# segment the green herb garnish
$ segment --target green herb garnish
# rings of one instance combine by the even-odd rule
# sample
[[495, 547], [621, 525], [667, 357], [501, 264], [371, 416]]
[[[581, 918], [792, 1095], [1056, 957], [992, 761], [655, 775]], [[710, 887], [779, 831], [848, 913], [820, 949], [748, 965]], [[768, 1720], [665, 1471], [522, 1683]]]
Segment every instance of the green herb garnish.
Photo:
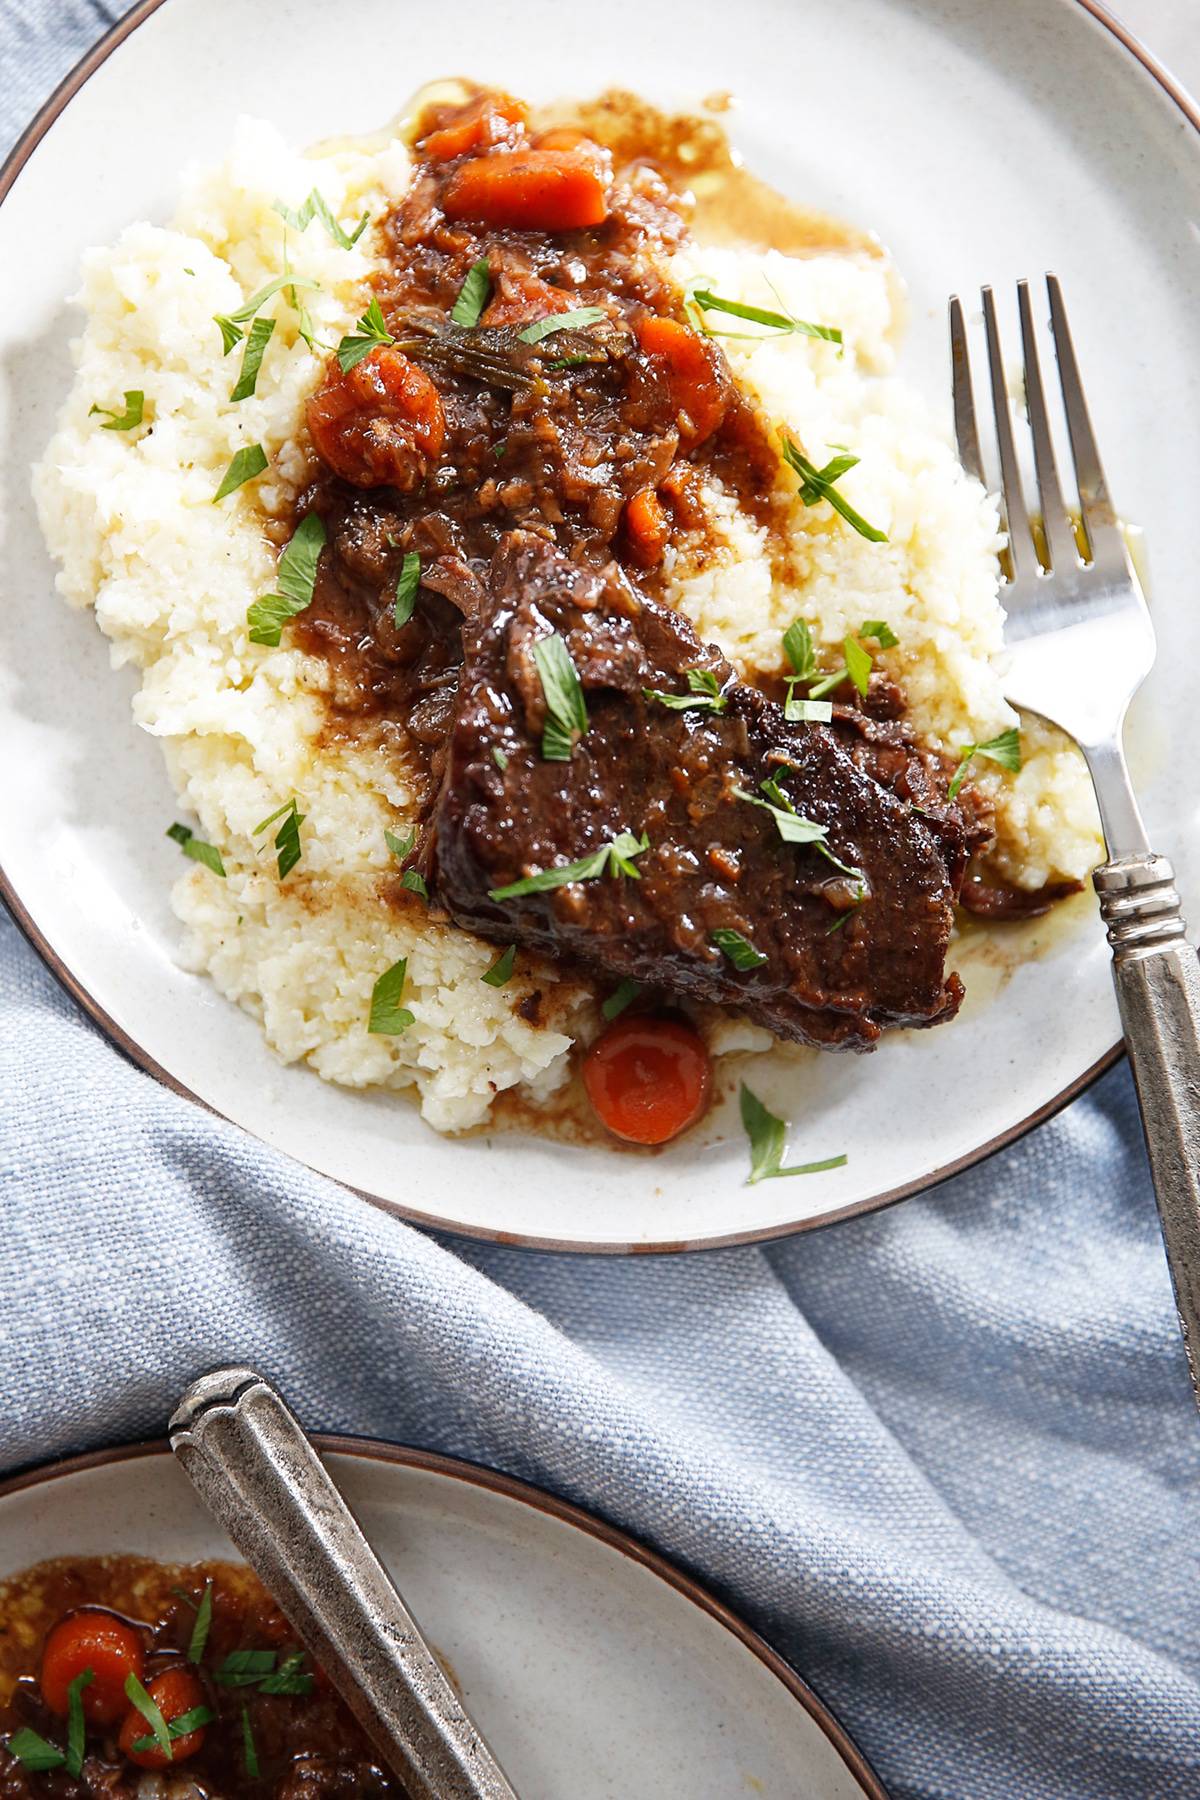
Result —
[[384, 836], [388, 848], [397, 859], [401, 861], [409, 855], [416, 841], [416, 829], [403, 838], [385, 828]]
[[397, 582], [393, 614], [395, 627], [400, 630], [412, 616], [421, 579], [421, 560], [418, 553], [410, 550], [405, 552]]
[[507, 770], [509, 759], [506, 753], [496, 745], [492, 750], [492, 757], [496, 766], [502, 773]]
[[828, 723], [832, 718], [833, 707], [831, 701], [810, 698], [798, 698], [789, 690], [784, 709], [785, 719], [790, 722]]
[[243, 1756], [244, 1770], [248, 1779], [257, 1780], [259, 1773], [259, 1763], [247, 1706], [241, 1708], [242, 1720]]
[[533, 653], [547, 707], [547, 717], [543, 732], [541, 751], [544, 760], [569, 761], [576, 742], [587, 731], [589, 722], [583, 689], [565, 641], [556, 631], [534, 643]]
[[161, 1710], [136, 1675], [131, 1673], [127, 1676], [124, 1686], [125, 1695], [140, 1714], [145, 1718], [151, 1729], [152, 1738], [168, 1761], [173, 1760], [173, 1749], [167, 1725]]
[[300, 208], [295, 210], [289, 208], [280, 201], [273, 202], [273, 208], [296, 232], [303, 233], [314, 217], [319, 218], [333, 240], [342, 248], [348, 250], [354, 247], [369, 222], [369, 214], [364, 211], [353, 233], [349, 235], [336, 219], [322, 194], [314, 186]]
[[228, 315], [213, 315], [222, 335], [224, 355], [228, 355], [242, 339], [245, 334], [242, 327], [254, 318], [269, 299], [282, 290], [296, 288], [319, 289], [320, 283], [314, 279], [296, 275], [289, 270], [270, 281], [239, 308]]
[[240, 1649], [229, 1653], [223, 1660], [215, 1674], [215, 1680], [219, 1685], [233, 1688], [255, 1685], [274, 1670], [276, 1665], [276, 1652], [265, 1649]]
[[68, 1687], [68, 1738], [65, 1765], [68, 1774], [77, 1780], [81, 1775], [86, 1735], [86, 1727], [83, 1704], [83, 1690], [95, 1679], [92, 1667], [87, 1667], [71, 1681]]
[[189, 827], [178, 821], [167, 828], [165, 835], [177, 843], [185, 855], [209, 868], [212, 872], [222, 878], [227, 876], [219, 849], [215, 846], [196, 837]]
[[260, 1692], [267, 1694], [287, 1694], [302, 1695], [311, 1692], [314, 1685], [314, 1675], [303, 1668], [304, 1652], [293, 1652], [286, 1656], [276, 1671], [265, 1676], [260, 1684]]
[[240, 375], [230, 397], [232, 402], [239, 402], [255, 393], [257, 380], [266, 347], [276, 327], [275, 318], [256, 317], [246, 338], [246, 345]]
[[575, 862], [550, 868], [498, 889], [489, 890], [489, 898], [494, 902], [557, 888], [574, 882], [599, 878], [607, 870], [613, 878], [623, 875], [640, 880], [639, 873], [633, 865], [633, 860], [649, 848], [649, 839], [644, 832], [640, 839], [627, 831], [621, 831], [611, 842], [592, 854]]
[[869, 620], [859, 627], [859, 637], [871, 638], [877, 642], [882, 650], [898, 646], [899, 639], [886, 622], [881, 620]]
[[[715, 311], [761, 325], [779, 333], [802, 335], [842, 345], [843, 335], [841, 329], [816, 324], [798, 319], [789, 313], [773, 311], [721, 298], [705, 288], [693, 287], [688, 294], [688, 301], [702, 312]], [[703, 320], [703, 329], [710, 335], [732, 335], [712, 332]], [[746, 336], [753, 334], [731, 334]]]
[[738, 970], [744, 972], [762, 965], [769, 959], [760, 952], [737, 930], [730, 928], [717, 928], [710, 933], [710, 939]]
[[861, 459], [847, 452], [836, 456], [822, 469], [818, 469], [803, 454], [791, 438], [781, 437], [783, 460], [801, 478], [800, 497], [805, 506], [814, 506], [824, 499], [861, 535], [872, 542], [887, 542], [887, 534], [867, 522], [838, 492], [835, 484], [840, 477], [858, 464]]
[[1022, 764], [1019, 730], [1015, 727], [1010, 727], [996, 737], [983, 743], [961, 746], [959, 752], [959, 766], [947, 791], [948, 802], [955, 799], [965, 779], [968, 767], [975, 756], [982, 756], [998, 764], [1010, 772], [1019, 772]]
[[283, 820], [272, 842], [277, 854], [278, 875], [281, 882], [301, 859], [300, 828], [306, 816], [299, 812], [296, 797], [292, 798], [256, 826], [251, 835], [257, 837], [277, 821]]
[[203, 1657], [211, 1625], [213, 1602], [213, 1584], [211, 1579], [206, 1581], [204, 1592], [200, 1601], [186, 1653], [187, 1661], [194, 1664], [199, 1664]]
[[143, 422], [144, 412], [144, 392], [140, 390], [126, 390], [124, 394], [125, 408], [123, 412], [103, 407], [96, 403], [89, 408], [89, 416], [100, 414], [105, 421], [101, 428], [114, 431], [126, 431], [134, 429]]
[[486, 256], [476, 261], [466, 275], [450, 314], [451, 321], [461, 327], [472, 328], [476, 326], [487, 303], [491, 285], [488, 260]]
[[395, 340], [388, 329], [377, 297], [372, 296], [370, 303], [358, 323], [356, 332], [343, 337], [337, 347], [337, 359], [343, 372], [348, 372], [376, 348], [392, 344]]
[[510, 979], [514, 969], [516, 945], [512, 943], [480, 978], [487, 985], [497, 988], [504, 986]]
[[429, 898], [428, 888], [423, 876], [415, 869], [404, 870], [401, 879], [401, 886], [405, 889], [414, 893], [427, 902]]
[[625, 978], [601, 1005], [600, 1010], [604, 1019], [610, 1023], [620, 1016], [637, 997], [641, 991], [641, 983], [631, 978]]
[[671, 710], [708, 709], [716, 713], [725, 712], [728, 702], [727, 697], [722, 693], [716, 677], [710, 670], [694, 669], [685, 672], [690, 691], [686, 696], [645, 688], [642, 693], [647, 700], [656, 702]]
[[797, 618], [783, 634], [783, 648], [796, 680], [805, 680], [812, 678], [817, 672], [814, 642], [811, 629], [805, 620]]
[[32, 1772], [43, 1772], [64, 1766], [67, 1760], [64, 1752], [29, 1728], [21, 1728], [7, 1740], [7, 1749], [24, 1767]]
[[587, 306], [557, 314], [548, 315], [533, 322], [517, 334], [519, 341], [532, 345], [555, 333], [565, 329], [580, 329], [598, 322], [606, 317], [604, 309], [596, 306]]
[[[205, 1726], [214, 1722], [216, 1715], [207, 1705], [200, 1705], [169, 1721], [168, 1728], [169, 1737], [174, 1742]], [[157, 1741], [153, 1733], [134, 1740], [133, 1748], [138, 1751], [144, 1751], [154, 1747]]]
[[215, 494], [212, 503], [216, 504], [246, 483], [261, 474], [268, 467], [268, 459], [260, 444], [256, 443], [240, 449], [235, 453]]
[[379, 1035], [399, 1035], [414, 1023], [414, 1013], [400, 1005], [406, 979], [407, 959], [401, 958], [378, 978], [372, 992], [367, 1032]]
[[743, 1083], [740, 1090], [740, 1108], [742, 1123], [750, 1143], [751, 1169], [745, 1185], [753, 1185], [763, 1179], [813, 1173], [844, 1166], [848, 1159], [844, 1153], [824, 1160], [798, 1165], [782, 1166], [786, 1137], [786, 1124], [770, 1113], [754, 1093]]
[[277, 591], [254, 602], [247, 611], [250, 641], [271, 646], [280, 645], [282, 625], [311, 605], [320, 553], [326, 542], [325, 525], [317, 513], [311, 511], [303, 519], [280, 557], [277, 573]]
[[868, 691], [870, 675], [873, 667], [873, 658], [853, 635], [847, 635], [843, 644], [843, 650], [847, 675], [860, 695], [865, 697]]
[[827, 828], [798, 814], [790, 798], [782, 788], [778, 776], [761, 781], [760, 788], [767, 798], [761, 799], [740, 788], [732, 789], [737, 797], [766, 810], [773, 815], [779, 835], [785, 842], [801, 845], [812, 845], [835, 867], [849, 876], [864, 879], [862, 871], [841, 861], [830, 849], [827, 840]]

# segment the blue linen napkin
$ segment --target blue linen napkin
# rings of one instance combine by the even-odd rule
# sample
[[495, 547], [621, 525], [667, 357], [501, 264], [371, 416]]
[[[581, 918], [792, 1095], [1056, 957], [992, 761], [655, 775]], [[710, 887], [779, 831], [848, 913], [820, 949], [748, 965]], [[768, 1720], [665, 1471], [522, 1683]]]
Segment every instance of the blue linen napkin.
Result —
[[[1188, 1387], [1129, 1078], [1122, 1067], [1054, 1122], [976, 1171], [887, 1213], [771, 1247], [650, 1261], [566, 1258], [466, 1246], [409, 1229], [184, 1102], [126, 1063], [62, 994], [5, 916], [0, 913], [0, 1370], [0, 1472], [94, 1445], [159, 1434], [182, 1385], [207, 1364], [247, 1359], [273, 1375], [310, 1426], [385, 1437], [470, 1457], [533, 1480], [617, 1521], [700, 1575], [780, 1649], [844, 1720], [897, 1800], [1194, 1800], [1200, 1793], [1200, 1654], [1195, 1626], [1200, 1578], [1200, 1428]], [[5, 143], [111, 17], [102, 0], [0, 0], [0, 137]]]

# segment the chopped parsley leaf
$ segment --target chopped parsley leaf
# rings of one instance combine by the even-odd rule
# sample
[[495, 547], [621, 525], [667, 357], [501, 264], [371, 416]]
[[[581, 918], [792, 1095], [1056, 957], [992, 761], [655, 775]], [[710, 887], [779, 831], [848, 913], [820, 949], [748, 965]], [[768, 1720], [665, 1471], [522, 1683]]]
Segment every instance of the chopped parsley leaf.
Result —
[[66, 1759], [64, 1752], [29, 1728], [21, 1728], [7, 1740], [7, 1749], [24, 1767], [32, 1772], [42, 1772], [65, 1766]]
[[261, 474], [268, 467], [268, 459], [259, 443], [240, 448], [234, 455], [211, 502], [215, 505], [246, 483]]
[[743, 1082], [740, 1089], [740, 1109], [742, 1123], [750, 1144], [751, 1166], [746, 1185], [753, 1185], [763, 1179], [813, 1173], [844, 1166], [848, 1159], [844, 1153], [824, 1160], [797, 1165], [783, 1166], [782, 1161], [786, 1140], [786, 1127], [784, 1122], [772, 1114]]
[[[175, 1741], [215, 1721], [216, 1715], [210, 1708], [202, 1704], [168, 1721], [168, 1733], [171, 1740]], [[133, 1746], [135, 1751], [146, 1751], [155, 1746], [157, 1740], [152, 1733], [135, 1740]]]
[[828, 723], [832, 718], [832, 702], [826, 700], [809, 698], [797, 698], [790, 688], [784, 709], [785, 719], [791, 723], [805, 722], [814, 723]]
[[[701, 287], [692, 287], [688, 294], [688, 302], [702, 313], [714, 311], [752, 322], [782, 334], [798, 334], [843, 345], [843, 335], [840, 329], [799, 320], [789, 313], [773, 311], [738, 302], [726, 300]], [[710, 335], [753, 335], [714, 333], [702, 318], [703, 329]]]
[[485, 984], [497, 988], [504, 986], [510, 980], [514, 969], [516, 945], [511, 943], [480, 978]]
[[404, 870], [401, 879], [401, 886], [405, 889], [416, 894], [428, 903], [429, 897], [427, 885], [423, 876], [415, 869]]
[[230, 395], [231, 402], [239, 402], [253, 395], [256, 390], [256, 383], [266, 347], [276, 327], [276, 319], [259, 316], [254, 319], [247, 337], [241, 371], [237, 382]]
[[296, 275], [289, 270], [267, 283], [238, 309], [227, 315], [213, 315], [221, 332], [223, 344], [223, 354], [228, 355], [245, 336], [242, 328], [258, 314], [264, 304], [277, 293], [285, 289], [293, 290], [297, 287], [317, 290], [321, 285], [316, 279]]
[[213, 1677], [220, 1686], [239, 1687], [255, 1685], [274, 1670], [276, 1665], [276, 1654], [273, 1650], [248, 1648], [236, 1650], [226, 1655]]
[[544, 760], [569, 761], [576, 742], [588, 729], [589, 721], [583, 689], [565, 641], [556, 631], [534, 643], [533, 654], [547, 707], [547, 716], [543, 731], [541, 753]]
[[241, 1709], [242, 1721], [243, 1755], [244, 1770], [248, 1779], [257, 1781], [259, 1774], [259, 1763], [248, 1710], [244, 1704]]
[[392, 344], [395, 340], [388, 329], [377, 296], [372, 296], [370, 303], [360, 319], [355, 333], [343, 336], [337, 347], [336, 353], [339, 364], [343, 372], [348, 372], [376, 348]]
[[604, 1019], [610, 1023], [620, 1016], [637, 997], [641, 991], [641, 984], [632, 978], [625, 978], [601, 1005], [601, 1012]]
[[486, 256], [476, 261], [466, 275], [450, 314], [451, 321], [460, 327], [471, 328], [476, 327], [487, 303], [491, 285], [488, 260]]
[[405, 552], [397, 582], [393, 614], [395, 627], [401, 629], [412, 616], [421, 579], [421, 560], [418, 553], [410, 550]]
[[507, 770], [509, 759], [506, 753], [500, 747], [494, 746], [492, 752], [493, 760], [496, 766], [502, 773]]
[[402, 957], [376, 980], [371, 997], [368, 1032], [377, 1035], [399, 1035], [414, 1023], [414, 1013], [400, 1005], [406, 979], [407, 959]]
[[247, 613], [250, 641], [264, 645], [279, 646], [283, 624], [311, 605], [320, 553], [326, 541], [325, 525], [317, 513], [311, 511], [303, 519], [280, 557], [277, 574], [277, 592], [262, 598], [251, 605]]
[[801, 478], [800, 498], [807, 507], [826, 501], [862, 536], [872, 542], [887, 542], [887, 534], [867, 522], [839, 493], [835, 484], [840, 477], [858, 464], [860, 458], [848, 453], [836, 456], [820, 470], [806, 458], [790, 437], [781, 437], [783, 460]]
[[203, 865], [222, 878], [227, 877], [219, 848], [196, 837], [189, 827], [177, 821], [167, 828], [165, 835], [177, 843], [185, 855]]
[[1022, 765], [1019, 729], [1012, 726], [992, 739], [982, 743], [961, 746], [959, 766], [947, 791], [947, 799], [952, 802], [957, 796], [965, 779], [969, 765], [975, 756], [982, 756], [994, 762], [1011, 772], [1018, 772]]
[[546, 316], [534, 321], [517, 334], [519, 341], [532, 345], [538, 343], [546, 337], [565, 329], [581, 329], [603, 320], [606, 316], [604, 309], [596, 306], [587, 306], [580, 308]]
[[323, 195], [314, 186], [300, 208], [292, 210], [276, 199], [272, 207], [287, 224], [300, 233], [304, 232], [314, 217], [319, 218], [333, 240], [342, 248], [348, 250], [354, 247], [369, 222], [369, 213], [364, 211], [353, 233], [349, 235], [336, 219]]
[[296, 797], [292, 798], [256, 826], [251, 835], [257, 837], [277, 821], [282, 820], [273, 841], [273, 845], [277, 852], [278, 875], [281, 882], [301, 859], [300, 828], [306, 816], [299, 812]]
[[126, 390], [124, 394], [125, 408], [123, 412], [103, 407], [95, 402], [89, 409], [89, 416], [100, 414], [105, 419], [101, 429], [116, 431], [129, 431], [142, 424], [144, 416], [144, 392], [140, 390]]
[[151, 1729], [152, 1738], [168, 1762], [173, 1760], [173, 1749], [167, 1725], [161, 1710], [136, 1675], [131, 1673], [127, 1676], [124, 1686], [126, 1697], [147, 1722]]
[[807, 680], [817, 673], [814, 642], [811, 629], [805, 620], [796, 618], [783, 635], [783, 646], [785, 654], [796, 679]]
[[621, 875], [640, 880], [639, 873], [633, 865], [634, 859], [649, 848], [649, 839], [644, 832], [640, 839], [627, 831], [622, 831], [609, 843], [590, 855], [575, 862], [550, 868], [503, 887], [489, 890], [489, 898], [494, 902], [549, 890], [575, 882], [599, 878], [607, 871], [614, 878]]
[[870, 654], [851, 633], [844, 638], [843, 648], [846, 671], [852, 683], [861, 696], [867, 696], [870, 675], [873, 667], [873, 660]]
[[386, 844], [392, 855], [401, 861], [409, 855], [416, 841], [416, 832], [415, 828], [406, 837], [402, 838], [387, 828], [384, 833]]
[[311, 1692], [315, 1683], [315, 1676], [303, 1668], [304, 1652], [293, 1652], [286, 1656], [277, 1669], [263, 1678], [259, 1685], [260, 1692], [266, 1694], [288, 1694], [303, 1695]]
[[858, 636], [875, 640], [882, 650], [898, 646], [899, 639], [886, 622], [881, 620], [869, 620], [860, 626]]
[[769, 959], [760, 952], [737, 930], [730, 928], [717, 928], [710, 933], [711, 940], [717, 947], [739, 971], [744, 972], [762, 965]]
[[686, 672], [690, 692], [684, 696], [647, 688], [642, 689], [645, 699], [659, 703], [670, 710], [709, 709], [716, 713], [724, 712], [728, 704], [727, 698], [721, 691], [715, 675], [710, 670], [693, 669]]
[[77, 1780], [81, 1775], [86, 1734], [86, 1727], [83, 1703], [83, 1691], [94, 1679], [94, 1670], [88, 1666], [68, 1684], [68, 1738], [65, 1766], [68, 1774]]
[[202, 1661], [211, 1625], [213, 1602], [213, 1584], [211, 1579], [206, 1581], [204, 1592], [200, 1601], [186, 1653], [187, 1661], [193, 1664], [198, 1664]]
[[811, 844], [834, 866], [843, 873], [863, 880], [862, 871], [841, 861], [828, 846], [826, 828], [798, 814], [792, 802], [781, 786], [779, 776], [761, 781], [760, 788], [767, 797], [764, 801], [740, 788], [734, 788], [733, 792], [737, 797], [763, 808], [773, 815], [779, 835], [783, 841], [799, 845]]

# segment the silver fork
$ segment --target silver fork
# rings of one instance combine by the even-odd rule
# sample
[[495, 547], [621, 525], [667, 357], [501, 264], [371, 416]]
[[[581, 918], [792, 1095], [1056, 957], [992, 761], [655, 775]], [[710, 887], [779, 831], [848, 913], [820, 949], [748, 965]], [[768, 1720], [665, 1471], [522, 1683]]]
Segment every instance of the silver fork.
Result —
[[[1187, 941], [1171, 864], [1151, 849], [1124, 760], [1123, 729], [1128, 706], [1153, 665], [1156, 639], [1144, 596], [1116, 519], [1093, 433], [1058, 279], [1047, 275], [1050, 319], [1087, 551], [1083, 558], [1058, 478], [1027, 281], [1017, 283], [1026, 393], [1043, 532], [1040, 546], [1031, 526], [1018, 464], [993, 294], [985, 287], [982, 297], [1008, 549], [1005, 576], [1007, 696], [1013, 705], [1055, 722], [1078, 742], [1094, 782], [1109, 858], [1092, 875], [1113, 954], [1113, 973], [1124, 1033], [1138, 1095], [1165, 1245], [1194, 1392], [1200, 1405], [1200, 961]], [[962, 305], [956, 296], [950, 302], [954, 411], [960, 458], [968, 471], [984, 481]]]

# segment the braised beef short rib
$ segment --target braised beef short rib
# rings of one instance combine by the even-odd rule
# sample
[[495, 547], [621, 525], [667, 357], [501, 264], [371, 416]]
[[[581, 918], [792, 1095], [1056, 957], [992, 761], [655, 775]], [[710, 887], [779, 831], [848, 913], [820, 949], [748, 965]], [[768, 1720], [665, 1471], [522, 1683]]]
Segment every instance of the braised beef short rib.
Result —
[[[627, 977], [673, 994], [733, 1007], [784, 1038], [828, 1048], [870, 1049], [886, 1026], [930, 1026], [956, 1013], [963, 987], [943, 965], [968, 849], [968, 828], [904, 730], [879, 735], [852, 722], [789, 724], [780, 706], [736, 677], [721, 653], [701, 643], [686, 618], [635, 591], [614, 562], [588, 567], [534, 534], [512, 533], [494, 555], [486, 600], [463, 623], [464, 662], [431, 825], [430, 858], [438, 898], [460, 924], [490, 939], [577, 959], [614, 985]], [[546, 702], [532, 647], [554, 631], [565, 640], [585, 693], [590, 723], [567, 761], [542, 756]], [[490, 894], [538, 873], [591, 856], [623, 832], [649, 841], [628, 875], [610, 874], [497, 901]], [[737, 793], [762, 799], [769, 779], [801, 817], [827, 829], [825, 844], [785, 842], [773, 813]], [[686, 695], [695, 669], [712, 673], [725, 707], [672, 710], [645, 696], [644, 689]], [[766, 960], [740, 971], [714, 938], [733, 931]]]

